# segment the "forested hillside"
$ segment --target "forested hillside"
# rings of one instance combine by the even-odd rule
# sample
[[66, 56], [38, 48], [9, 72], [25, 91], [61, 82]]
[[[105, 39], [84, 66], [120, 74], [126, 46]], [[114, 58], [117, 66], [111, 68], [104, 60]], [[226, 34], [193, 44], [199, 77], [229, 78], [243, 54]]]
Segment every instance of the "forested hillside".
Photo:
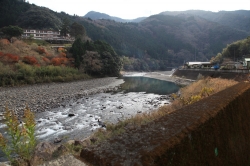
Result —
[[158, 59], [165, 60], [173, 64], [178, 64], [183, 63], [184, 60], [194, 60], [195, 51], [197, 60], [203, 61], [209, 59], [214, 55], [221, 51], [222, 48], [227, 44], [239, 39], [246, 37], [247, 33], [224, 26], [218, 24], [199, 17], [182, 15], [180, 16], [174, 16], [154, 15], [146, 19], [139, 23], [119, 23], [109, 20], [99, 20], [91, 21], [93, 20], [82, 19], [81, 22], [85, 27], [88, 35], [94, 40], [99, 39], [104, 40], [111, 44], [120, 55], [125, 55], [130, 57], [143, 58], [147, 58], [148, 57]]
[[184, 14], [192, 16], [199, 16], [199, 17], [207, 19], [207, 20], [215, 22], [221, 25], [227, 26], [233, 28], [247, 32], [250, 36], [250, 11], [245, 10], [231, 11], [222, 11], [216, 12], [197, 10], [187, 10], [189, 11], [173, 12], [163, 12], [160, 14], [167, 15], [177, 15]]
[[250, 37], [245, 38], [247, 39], [239, 40], [237, 41], [229, 44], [219, 53], [218, 53], [216, 57], [215, 57], [210, 60], [214, 63], [222, 63], [225, 59], [228, 60], [244, 62], [244, 58], [249, 58], [250, 56]]
[[112, 20], [104, 19], [95, 20], [78, 16], [70, 16], [64, 12], [58, 13], [46, 8], [23, 2], [5, 0], [0, 1], [0, 28], [9, 25], [17, 25], [23, 28], [44, 29], [48, 29], [61, 30], [64, 20], [68, 20], [69, 24], [77, 22], [85, 27], [87, 36], [94, 40], [103, 40], [112, 46], [117, 54], [121, 56], [123, 60], [123, 68], [126, 70], [164, 70], [169, 67], [182, 65], [184, 61], [208, 61], [230, 43], [242, 39], [246, 38], [249, 34], [250, 25], [249, 20], [249, 11], [221, 12], [215, 13], [202, 11], [168, 12], [151, 16], [137, 23], [129, 22], [123, 23]]

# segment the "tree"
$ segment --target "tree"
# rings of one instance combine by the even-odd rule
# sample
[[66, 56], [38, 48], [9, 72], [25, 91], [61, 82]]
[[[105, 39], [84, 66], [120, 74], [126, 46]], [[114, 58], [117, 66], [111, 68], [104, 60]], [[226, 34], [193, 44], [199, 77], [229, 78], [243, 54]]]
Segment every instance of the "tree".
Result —
[[60, 30], [60, 35], [63, 36], [68, 36], [66, 35], [70, 32], [70, 28], [69, 24], [70, 26], [69, 19], [65, 18], [64, 17], [62, 26]]
[[107, 43], [103, 41], [98, 40], [94, 42], [90, 42], [88, 41], [84, 43], [84, 49], [87, 51], [94, 51], [97, 53], [95, 54], [94, 54], [90, 52], [85, 54], [83, 61], [84, 63], [83, 62], [84, 65], [88, 64], [88, 67], [87, 67], [89, 71], [91, 70], [90, 74], [92, 74], [104, 76], [119, 76], [122, 65], [120, 57], [118, 56], [112, 47]]
[[86, 34], [86, 32], [84, 26], [75, 22], [70, 26], [70, 35], [76, 38], [81, 38], [85, 36]]
[[82, 38], [77, 38], [74, 42], [72, 46], [71, 51], [75, 60], [75, 68], [76, 66], [79, 70], [82, 60], [82, 56], [83, 56], [85, 52], [84, 48], [84, 44], [81, 39]]
[[17, 26], [16, 26], [9, 25], [9, 26], [4, 27], [0, 30], [9, 38], [14, 37], [20, 37], [23, 33], [23, 29]]
[[90, 51], [86, 51], [86, 52], [83, 57], [84, 71], [88, 73], [86, 74], [95, 75], [101, 75], [101, 71], [103, 67], [100, 57], [100, 53], [99, 55], [98, 52]]

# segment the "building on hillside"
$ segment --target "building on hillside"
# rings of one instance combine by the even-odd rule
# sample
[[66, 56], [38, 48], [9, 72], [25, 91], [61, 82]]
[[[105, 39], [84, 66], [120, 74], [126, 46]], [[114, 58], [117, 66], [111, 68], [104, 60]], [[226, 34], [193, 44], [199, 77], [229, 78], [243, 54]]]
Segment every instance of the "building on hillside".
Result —
[[243, 65], [244, 68], [250, 69], [250, 57], [246, 57], [248, 58], [244, 58]]
[[184, 64], [184, 68], [211, 68], [213, 65], [209, 62], [187, 62]]
[[74, 41], [74, 37], [73, 39], [68, 33], [67, 36], [62, 36], [60, 35], [60, 31], [46, 30], [27, 29], [24, 29], [24, 33], [22, 34], [22, 38], [26, 39], [31, 38], [35, 39], [48, 40], [59, 40], [70, 41]]

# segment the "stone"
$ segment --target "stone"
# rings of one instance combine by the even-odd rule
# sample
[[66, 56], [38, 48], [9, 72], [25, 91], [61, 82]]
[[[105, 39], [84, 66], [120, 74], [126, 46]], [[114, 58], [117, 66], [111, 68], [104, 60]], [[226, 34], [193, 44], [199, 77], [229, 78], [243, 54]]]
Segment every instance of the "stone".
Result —
[[40, 142], [36, 147], [35, 149], [34, 158], [38, 160], [48, 160], [52, 158], [53, 153], [57, 150], [57, 146], [52, 144], [53, 143], [45, 142]]
[[72, 117], [76, 115], [72, 113], [70, 113], [69, 112], [68, 117]]
[[63, 129], [66, 130], [70, 130], [73, 129], [69, 126], [64, 126]]
[[59, 143], [63, 140], [60, 138], [55, 138], [54, 141], [54, 143]]

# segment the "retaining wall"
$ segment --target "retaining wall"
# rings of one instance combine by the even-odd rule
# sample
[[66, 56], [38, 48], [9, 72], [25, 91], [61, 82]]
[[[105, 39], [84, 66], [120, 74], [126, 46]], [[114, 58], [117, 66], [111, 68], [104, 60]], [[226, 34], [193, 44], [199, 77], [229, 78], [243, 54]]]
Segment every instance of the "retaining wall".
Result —
[[120, 135], [94, 147], [85, 148], [81, 152], [81, 156], [84, 160], [92, 165], [113, 165], [117, 166], [121, 165], [128, 166], [137, 165], [135, 166], [160, 165], [158, 166], [173, 165], [212, 166], [232, 165], [233, 166], [238, 165], [242, 166], [250, 164], [250, 83], [241, 82], [236, 85], [193, 104], [185, 107], [139, 128], [128, 128], [126, 132]]
[[235, 72], [224, 70], [210, 70], [192, 69], [186, 69], [180, 70], [178, 69], [172, 74], [178, 77], [184, 77], [188, 79], [191, 79], [196, 80], [199, 74], [201, 74], [203, 76], [207, 77], [207, 76], [216, 78], [219, 77], [227, 79], [233, 79], [238, 81], [242, 81], [247, 79], [248, 73], [244, 73], [243, 71], [245, 70], [238, 70], [238, 72], [237, 73], [235, 69]]

